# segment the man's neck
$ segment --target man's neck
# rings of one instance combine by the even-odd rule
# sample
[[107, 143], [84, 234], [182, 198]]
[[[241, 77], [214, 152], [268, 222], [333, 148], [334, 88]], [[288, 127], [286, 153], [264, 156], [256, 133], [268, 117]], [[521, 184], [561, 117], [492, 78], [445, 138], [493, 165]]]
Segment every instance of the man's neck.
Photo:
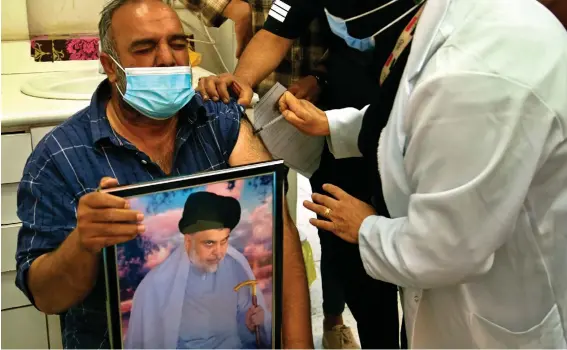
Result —
[[112, 97], [106, 107], [106, 114], [110, 124], [114, 131], [126, 139], [140, 150], [149, 156], [167, 175], [171, 172], [173, 157], [173, 153], [178, 119], [177, 115], [166, 120], [154, 120], [144, 116], [135, 111], [131, 111], [125, 108], [121, 107], [118, 98]]

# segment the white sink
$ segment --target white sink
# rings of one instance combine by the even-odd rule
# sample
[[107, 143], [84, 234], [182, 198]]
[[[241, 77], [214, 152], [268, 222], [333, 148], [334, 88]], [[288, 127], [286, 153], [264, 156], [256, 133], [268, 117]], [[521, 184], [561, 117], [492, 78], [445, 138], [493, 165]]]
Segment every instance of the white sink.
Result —
[[[96, 68], [91, 70], [87, 70], [63, 72], [56, 72], [42, 75], [26, 81], [21, 87], [21, 92], [29, 96], [47, 99], [72, 100], [90, 100], [94, 92], [98, 86], [107, 76], [99, 73]], [[193, 67], [193, 87], [197, 86], [200, 77], [208, 76], [214, 74], [199, 67]]]
[[103, 74], [99, 74], [97, 69], [92, 70], [76, 71], [50, 73], [41, 75], [28, 80], [21, 86], [21, 92], [25, 94], [33, 97], [49, 99], [72, 100], [90, 100], [93, 93], [101, 82], [107, 77]]

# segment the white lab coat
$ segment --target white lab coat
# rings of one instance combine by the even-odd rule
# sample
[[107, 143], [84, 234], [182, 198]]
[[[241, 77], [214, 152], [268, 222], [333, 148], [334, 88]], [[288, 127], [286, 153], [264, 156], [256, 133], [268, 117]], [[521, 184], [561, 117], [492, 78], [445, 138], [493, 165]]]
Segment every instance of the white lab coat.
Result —
[[[384, 195], [392, 219], [372, 215], [364, 221], [359, 232], [360, 254], [369, 276], [403, 286], [403, 307], [410, 346], [414, 348], [567, 348], [567, 33], [554, 16], [535, 0], [428, 0], [417, 28], [412, 48], [388, 123], [381, 136], [378, 149], [378, 160]], [[361, 156], [356, 144], [363, 112], [349, 108], [328, 112], [331, 134], [327, 141], [336, 158]]]

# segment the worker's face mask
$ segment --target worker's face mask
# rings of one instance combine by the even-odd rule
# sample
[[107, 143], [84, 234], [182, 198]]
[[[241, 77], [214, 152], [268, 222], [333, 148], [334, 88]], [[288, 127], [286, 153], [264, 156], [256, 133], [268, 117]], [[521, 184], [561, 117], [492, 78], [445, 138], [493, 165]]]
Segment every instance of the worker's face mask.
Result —
[[343, 39], [349, 47], [362, 51], [368, 51], [374, 49], [375, 45], [375, 40], [374, 38], [405, 17], [425, 1], [426, 0], [416, 0], [416, 5], [399, 17], [373, 34], [372, 36], [362, 39], [352, 37], [348, 32], [347, 23], [348, 22], [361, 18], [381, 10], [395, 3], [400, 0], [392, 0], [387, 3], [377, 8], [356, 16], [346, 19], [339, 18], [329, 13], [327, 9], [324, 10], [331, 30], [334, 34]]
[[140, 113], [150, 118], [161, 120], [171, 118], [192, 99], [195, 94], [192, 84], [192, 71], [191, 66], [157, 67], [148, 67], [124, 68], [111, 56], [110, 56], [119, 68], [123, 70], [126, 76], [126, 91], [122, 92], [119, 86], [117, 85], [118, 90], [126, 102]]

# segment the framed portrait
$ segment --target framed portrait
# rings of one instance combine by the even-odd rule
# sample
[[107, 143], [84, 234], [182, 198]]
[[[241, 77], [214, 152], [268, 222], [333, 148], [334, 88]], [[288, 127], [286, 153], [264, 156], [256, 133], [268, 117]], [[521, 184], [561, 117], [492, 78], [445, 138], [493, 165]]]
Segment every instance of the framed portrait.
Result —
[[192, 348], [196, 349], [281, 348], [281, 299], [283, 231], [282, 207], [284, 192], [283, 187], [285, 167], [282, 161], [273, 161], [239, 167], [109, 189], [104, 191], [127, 199], [131, 208], [143, 213], [144, 232], [131, 241], [106, 248], [104, 252], [108, 318], [111, 346], [116, 349], [179, 349]]

